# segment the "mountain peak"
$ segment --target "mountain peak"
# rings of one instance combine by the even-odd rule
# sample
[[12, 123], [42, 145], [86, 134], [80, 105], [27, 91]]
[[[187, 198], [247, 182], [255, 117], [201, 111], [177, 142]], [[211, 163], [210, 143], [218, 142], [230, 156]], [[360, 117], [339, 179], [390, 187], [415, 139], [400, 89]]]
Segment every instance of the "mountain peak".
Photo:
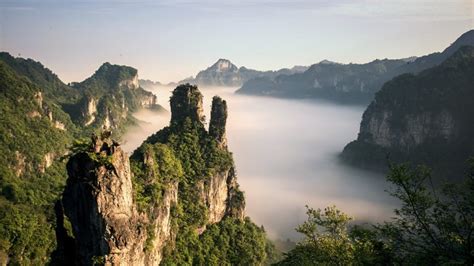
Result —
[[215, 64], [211, 66], [211, 69], [213, 69], [219, 72], [232, 71], [234, 71], [238, 69], [230, 60], [226, 59], [219, 59]]
[[330, 61], [325, 59], [321, 61], [317, 64], [327, 64], [325, 65], [334, 64], [338, 64], [336, 62]]
[[136, 76], [138, 71], [135, 68], [123, 65], [118, 65], [112, 64], [108, 62], [104, 62], [95, 73], [94, 75], [118, 75], [118, 77], [124, 77], [122, 78], [131, 77]]

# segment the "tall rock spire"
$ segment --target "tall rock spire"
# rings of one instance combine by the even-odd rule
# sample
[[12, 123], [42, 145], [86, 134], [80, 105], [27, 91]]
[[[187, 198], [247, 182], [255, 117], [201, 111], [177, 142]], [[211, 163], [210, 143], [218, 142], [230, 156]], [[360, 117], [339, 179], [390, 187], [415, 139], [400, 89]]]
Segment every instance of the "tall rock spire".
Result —
[[198, 90], [197, 86], [188, 84], [183, 84], [185, 85], [180, 85], [174, 90], [170, 100], [171, 110], [172, 115], [171, 118], [171, 124], [180, 124], [184, 122], [188, 117], [192, 121], [196, 121], [201, 123], [204, 121], [202, 95]]
[[222, 99], [218, 96], [214, 96], [212, 103], [211, 118], [209, 128], [209, 133], [211, 137], [213, 137], [221, 148], [227, 148], [226, 132], [227, 106], [226, 101]]

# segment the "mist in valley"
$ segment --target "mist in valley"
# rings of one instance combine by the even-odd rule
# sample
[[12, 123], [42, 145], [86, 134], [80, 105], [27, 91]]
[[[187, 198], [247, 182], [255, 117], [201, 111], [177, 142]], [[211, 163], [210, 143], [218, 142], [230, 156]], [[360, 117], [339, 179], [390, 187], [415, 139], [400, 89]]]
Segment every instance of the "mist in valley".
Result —
[[[390, 217], [397, 203], [384, 191], [388, 186], [383, 175], [357, 169], [339, 163], [337, 156], [346, 144], [356, 137], [364, 107], [359, 107], [338, 105], [327, 102], [277, 99], [273, 98], [247, 96], [234, 94], [235, 88], [199, 88], [204, 96], [205, 115], [209, 119], [212, 96], [219, 95], [228, 102], [227, 136], [230, 149], [233, 153], [240, 185], [246, 196], [246, 213], [256, 223], [264, 226], [271, 239], [298, 239], [300, 235], [293, 229], [306, 219], [305, 205], [315, 208], [323, 208], [333, 204], [359, 221], [380, 222]], [[160, 113], [149, 111], [141, 111], [134, 114], [141, 122], [139, 127], [130, 128], [125, 135], [123, 147], [129, 154], [150, 135], [167, 125], [170, 119], [170, 113]], [[161, 105], [169, 110], [169, 99], [173, 87], [158, 87], [151, 91], [156, 94]]]

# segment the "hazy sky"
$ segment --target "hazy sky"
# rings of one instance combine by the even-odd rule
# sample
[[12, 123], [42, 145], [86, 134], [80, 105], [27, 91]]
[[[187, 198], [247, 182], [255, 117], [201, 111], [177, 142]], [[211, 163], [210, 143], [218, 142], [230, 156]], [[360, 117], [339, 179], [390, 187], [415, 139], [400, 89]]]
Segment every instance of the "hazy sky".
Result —
[[38, 60], [58, 74], [63, 81], [80, 81], [89, 76], [104, 62], [129, 65], [138, 68], [140, 77], [168, 82], [185, 78], [210, 65], [219, 58], [226, 58], [238, 65], [262, 70], [275, 69], [297, 65], [308, 65], [326, 59], [342, 62], [366, 62], [378, 58], [396, 58], [420, 55], [442, 50], [467, 30], [474, 28], [474, 0], [228, 0], [179, 0], [175, 1], [89, 0], [0, 0], [0, 50]]

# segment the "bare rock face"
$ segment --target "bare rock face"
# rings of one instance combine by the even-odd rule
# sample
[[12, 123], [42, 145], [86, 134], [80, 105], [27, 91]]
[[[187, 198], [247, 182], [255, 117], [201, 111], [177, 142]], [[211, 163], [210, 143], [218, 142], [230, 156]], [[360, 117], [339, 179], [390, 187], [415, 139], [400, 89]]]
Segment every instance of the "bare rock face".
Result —
[[373, 114], [366, 123], [361, 124], [361, 136], [366, 136], [365, 140], [385, 148], [389, 148], [393, 147], [407, 151], [411, 148], [421, 144], [430, 139], [441, 139], [448, 142], [457, 137], [458, 128], [452, 114], [446, 110], [438, 112], [425, 112], [417, 114], [411, 114], [406, 116], [405, 121], [405, 125], [403, 129], [396, 128], [391, 124], [393, 113], [388, 111]]
[[97, 103], [95, 99], [90, 97], [88, 98], [86, 98], [83, 104], [82, 109], [82, 116], [87, 119], [86, 120], [84, 123], [85, 126], [87, 126], [91, 124], [95, 121], [95, 116], [97, 112]]
[[136, 72], [134, 76], [129, 79], [125, 79], [119, 82], [119, 86], [125, 86], [129, 88], [130, 89], [135, 89], [139, 88], [139, 80], [138, 75]]
[[[64, 212], [71, 222], [77, 245], [77, 260], [86, 265], [90, 264], [94, 258], [103, 257], [108, 261], [134, 262], [133, 255], [140, 252], [140, 244], [146, 236], [145, 231], [140, 229], [136, 211], [133, 206], [132, 186], [129, 163], [126, 154], [120, 148], [97, 139], [95, 139], [93, 154], [85, 153], [80, 153], [72, 157], [67, 164], [69, 178], [63, 196]], [[93, 155], [101, 158], [101, 162], [94, 160]]]
[[[144, 190], [134, 190], [129, 158], [121, 149], [118, 143], [110, 139], [111, 132], [105, 130], [100, 137], [92, 136], [92, 143], [74, 154], [67, 164], [68, 178], [61, 202], [63, 208], [57, 207], [58, 223], [58, 247], [63, 243], [70, 243], [58, 248], [64, 254], [73, 254], [75, 263], [82, 265], [90, 265], [97, 262], [109, 265], [159, 265], [165, 247], [173, 249], [173, 242], [179, 230], [172, 215], [174, 207], [187, 208], [179, 203], [179, 198], [188, 196], [178, 190], [179, 183], [186, 178], [198, 178], [191, 189], [197, 192], [196, 201], [201, 201], [202, 211], [207, 214], [202, 224], [193, 225], [201, 233], [205, 230], [207, 225], [220, 222], [225, 216], [244, 220], [245, 200], [237, 182], [231, 155], [227, 150], [225, 131], [227, 112], [226, 102], [214, 96], [212, 110], [210, 131], [206, 131], [203, 124], [202, 97], [196, 86], [186, 84], [176, 88], [170, 101], [172, 113], [171, 126], [167, 130], [172, 130], [179, 139], [182, 130], [191, 125], [196, 129], [196, 145], [207, 145], [199, 147], [204, 152], [212, 148], [215, 157], [218, 153], [226, 163], [218, 163], [204, 172], [204, 176], [185, 176], [186, 172], [179, 170], [184, 162], [182, 157], [176, 157], [172, 146], [164, 139], [153, 140], [153, 136], [133, 154], [132, 159], [135, 186]], [[64, 236], [62, 210], [71, 223], [74, 236], [74, 245]], [[145, 188], [159, 190], [155, 194], [145, 193]], [[217, 147], [214, 140], [218, 142]]]
[[69, 176], [62, 200], [65, 214], [71, 222], [76, 244], [75, 251], [70, 253], [76, 254], [74, 261], [81, 265], [91, 265], [94, 261], [111, 265], [158, 265], [161, 259], [161, 253], [163, 246], [170, 234], [170, 207], [177, 202], [177, 184], [172, 184], [165, 193], [161, 202], [153, 211], [153, 219], [147, 214], [138, 212], [134, 203], [132, 183], [129, 161], [128, 157], [115, 142], [107, 138], [93, 137], [93, 144], [89, 152], [81, 152], [71, 157], [67, 165], [68, 174]]
[[221, 221], [224, 217], [229, 216], [243, 220], [245, 216], [244, 210], [245, 208], [245, 202], [243, 198], [239, 198], [241, 192], [239, 190], [238, 184], [236, 181], [235, 169], [233, 167], [229, 169], [215, 174], [211, 176], [205, 181], [198, 184], [198, 188], [201, 192], [201, 197], [208, 209], [208, 223], [213, 224]]
[[216, 140], [218, 144], [221, 148], [227, 148], [226, 131], [227, 109], [226, 101], [217, 96], [213, 97], [211, 113], [211, 118], [209, 128], [209, 134]]
[[140, 106], [143, 108], [151, 108], [157, 105], [157, 96], [152, 94], [149, 94], [151, 95], [145, 97], [145, 95], [140, 101]]
[[343, 149], [342, 158], [356, 165], [369, 168], [378, 168], [384, 171], [388, 164], [387, 159], [393, 163], [409, 162], [414, 165], [423, 164], [428, 166], [441, 176], [462, 176], [462, 172], [454, 174], [455, 169], [464, 169], [462, 163], [472, 155], [474, 150], [474, 142], [472, 137], [474, 133], [474, 122], [472, 114], [473, 110], [474, 81], [472, 77], [474, 72], [474, 47], [463, 47], [439, 65], [415, 75], [411, 74], [401, 75], [386, 83], [376, 95], [375, 99], [364, 112], [357, 140], [350, 143]]
[[183, 123], [187, 117], [193, 121], [197, 121], [201, 122], [204, 121], [202, 95], [199, 91], [197, 87], [189, 84], [185, 84], [177, 87], [173, 92], [173, 94], [170, 100], [171, 110], [172, 114], [171, 119], [171, 123], [175, 123], [179, 124]]

